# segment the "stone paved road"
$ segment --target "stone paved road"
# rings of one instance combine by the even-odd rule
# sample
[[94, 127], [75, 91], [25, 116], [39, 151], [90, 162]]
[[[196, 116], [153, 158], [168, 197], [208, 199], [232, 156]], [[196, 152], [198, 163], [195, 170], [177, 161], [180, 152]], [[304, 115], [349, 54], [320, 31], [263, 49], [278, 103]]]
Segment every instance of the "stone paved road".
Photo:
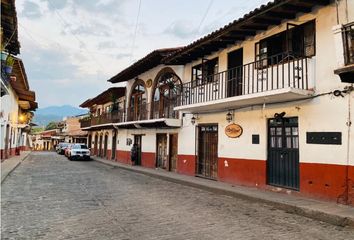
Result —
[[19, 166], [5, 181], [2, 186], [1, 214], [2, 226], [2, 239], [130, 239], [204, 239], [288, 239], [354, 239], [354, 230], [335, 226], [284, 212], [263, 204], [253, 203], [188, 187], [100, 164], [96, 162], [72, 162], [54, 153], [34, 153]]

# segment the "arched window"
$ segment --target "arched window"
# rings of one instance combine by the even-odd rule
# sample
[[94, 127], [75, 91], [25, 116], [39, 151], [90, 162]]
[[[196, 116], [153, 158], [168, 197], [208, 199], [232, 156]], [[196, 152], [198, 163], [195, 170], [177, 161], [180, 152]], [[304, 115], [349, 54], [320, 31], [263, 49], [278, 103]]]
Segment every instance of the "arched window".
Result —
[[164, 73], [159, 76], [155, 82], [155, 84], [152, 102], [152, 117], [156, 119], [157, 118], [178, 118], [177, 112], [173, 110], [177, 103], [177, 99], [180, 94], [181, 90], [181, 86], [182, 86], [180, 78], [171, 70]]
[[145, 88], [143, 81], [139, 80], [138, 80], [133, 87], [132, 90], [129, 103], [128, 114], [129, 121], [131, 121], [142, 120], [147, 119], [147, 106], [146, 108], [147, 103], [146, 102], [147, 96]]

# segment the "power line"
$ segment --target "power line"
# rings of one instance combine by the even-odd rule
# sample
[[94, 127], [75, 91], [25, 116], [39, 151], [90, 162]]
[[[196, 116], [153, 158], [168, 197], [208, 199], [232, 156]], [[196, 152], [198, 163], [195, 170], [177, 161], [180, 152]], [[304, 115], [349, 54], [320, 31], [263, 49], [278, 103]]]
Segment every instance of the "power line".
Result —
[[133, 40], [131, 48], [130, 58], [130, 62], [132, 62], [133, 55], [135, 44], [136, 39], [137, 31], [139, 20], [140, 13], [141, 7], [141, 0], [139, 0], [138, 9], [136, 20], [135, 30], [134, 33]]
[[[96, 58], [92, 56], [92, 55], [88, 50], [86, 47], [85, 43], [78, 38], [75, 33], [71, 32], [71, 33], [78, 41], [83, 47], [90, 56], [91, 54], [92, 59], [101, 67], [102, 70], [103, 68], [103, 66], [99, 63], [101, 62], [98, 62]], [[66, 22], [66, 21], [56, 9], [52, 4], [50, 0], [48, 0], [48, 2], [54, 10], [54, 11], [57, 15], [64, 25], [64, 27], [69, 26], [70, 26], [70, 24]]]
[[208, 14], [213, 2], [213, 0], [210, 0], [210, 1], [204, 14], [201, 20], [197, 29], [197, 34], [199, 33], [200, 29], [206, 18], [207, 14]]
[[[50, 45], [45, 43], [42, 43], [37, 40], [36, 40], [34, 36], [39, 37], [43, 39], [51, 42], [57, 45], [59, 48], [64, 49], [70, 49], [70, 51], [84, 52], [86, 51], [85, 50], [81, 48], [76, 48], [71, 46], [67, 46], [54, 40], [43, 36], [30, 30], [21, 24], [18, 25], [24, 30], [24, 31], [30, 39], [40, 47], [50, 47]], [[90, 53], [104, 55], [109, 56], [114, 58], [115, 56], [114, 54], [110, 53], [99, 52], [91, 51], [87, 51], [86, 52]]]

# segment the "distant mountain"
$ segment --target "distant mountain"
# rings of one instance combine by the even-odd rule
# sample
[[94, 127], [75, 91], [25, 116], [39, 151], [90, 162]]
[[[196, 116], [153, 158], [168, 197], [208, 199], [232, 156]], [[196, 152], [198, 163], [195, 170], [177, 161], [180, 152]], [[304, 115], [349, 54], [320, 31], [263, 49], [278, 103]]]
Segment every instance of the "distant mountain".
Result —
[[78, 108], [68, 105], [65, 105], [61, 106], [51, 106], [43, 108], [40, 108], [35, 111], [34, 119], [31, 121], [41, 126], [46, 126], [49, 122], [54, 121], [60, 121], [64, 118], [63, 117], [80, 115], [88, 112], [86, 109]]

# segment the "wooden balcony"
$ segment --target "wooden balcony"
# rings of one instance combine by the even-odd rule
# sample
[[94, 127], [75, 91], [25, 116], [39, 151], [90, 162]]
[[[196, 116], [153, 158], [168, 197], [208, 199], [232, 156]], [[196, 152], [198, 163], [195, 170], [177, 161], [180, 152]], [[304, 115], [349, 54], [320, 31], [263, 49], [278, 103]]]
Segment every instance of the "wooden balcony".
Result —
[[124, 117], [124, 111], [112, 111], [114, 112], [106, 113], [97, 116], [93, 116], [90, 118], [82, 119], [80, 122], [80, 127], [83, 128], [87, 128], [95, 126], [103, 126], [106, 124], [116, 123], [123, 122], [125, 118]]
[[255, 104], [261, 104], [265, 102], [274, 102], [294, 100], [300, 98], [304, 98], [313, 92], [309, 89], [314, 86], [310, 86], [314, 80], [313, 77], [312, 60], [307, 57], [299, 57], [294, 54], [279, 54], [277, 55], [246, 64], [232, 69], [209, 76], [201, 77], [195, 81], [188, 82], [183, 84], [182, 91], [177, 103], [179, 104], [174, 110], [184, 110], [188, 112], [193, 112], [235, 108]]
[[335, 75], [336, 74], [340, 76], [342, 82], [350, 83], [354, 83], [354, 22], [351, 22], [351, 23], [344, 25], [342, 29], [341, 29], [343, 45], [344, 61], [344, 66], [342, 66], [334, 71]]

